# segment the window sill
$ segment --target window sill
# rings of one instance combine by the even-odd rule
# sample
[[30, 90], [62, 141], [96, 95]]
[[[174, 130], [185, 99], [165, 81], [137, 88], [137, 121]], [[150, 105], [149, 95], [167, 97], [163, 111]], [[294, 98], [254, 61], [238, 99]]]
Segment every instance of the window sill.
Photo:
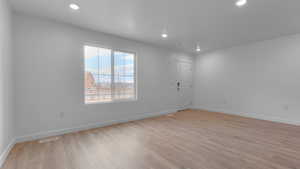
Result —
[[139, 99], [134, 99], [136, 98], [132, 99], [125, 99], [117, 100], [109, 101], [97, 102], [85, 103], [85, 105], [94, 105], [101, 104], [99, 105], [103, 104], [107, 104], [122, 103], [131, 102], [135, 102]]

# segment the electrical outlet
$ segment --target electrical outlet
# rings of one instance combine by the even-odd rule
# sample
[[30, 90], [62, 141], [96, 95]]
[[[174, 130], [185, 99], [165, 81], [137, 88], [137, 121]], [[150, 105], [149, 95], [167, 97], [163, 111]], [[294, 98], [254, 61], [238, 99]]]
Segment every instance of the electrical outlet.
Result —
[[284, 110], [288, 111], [289, 110], [289, 106], [288, 105], [284, 105], [283, 108]]
[[60, 119], [64, 118], [65, 117], [65, 113], [64, 112], [60, 112], [59, 115]]

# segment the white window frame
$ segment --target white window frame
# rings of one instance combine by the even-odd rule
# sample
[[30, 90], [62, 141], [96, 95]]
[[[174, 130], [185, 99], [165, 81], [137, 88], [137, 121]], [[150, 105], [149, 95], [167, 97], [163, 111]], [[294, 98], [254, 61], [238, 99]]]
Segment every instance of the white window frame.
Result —
[[[95, 47], [98, 48], [102, 48], [111, 50], [111, 72], [112, 76], [111, 83], [111, 90], [113, 91], [111, 97], [112, 97], [111, 101], [107, 101], [91, 102], [86, 102], [85, 97], [85, 85], [84, 88], [84, 103], [85, 105], [96, 104], [116, 103], [121, 102], [126, 102], [137, 101], [138, 99], [138, 95], [137, 90], [138, 92], [137, 77], [137, 54], [138, 53], [127, 50], [100, 45], [88, 43], [85, 43], [83, 46], [83, 65], [84, 69], [83, 71], [85, 77], [85, 69], [86, 71], [85, 64], [85, 46]], [[121, 52], [132, 54], [134, 55], [134, 94], [134, 98], [124, 99], [115, 99], [115, 95], [114, 73], [114, 51]], [[84, 80], [86, 79], [84, 78], [83, 78]], [[85, 81], [82, 82], [85, 83]]]

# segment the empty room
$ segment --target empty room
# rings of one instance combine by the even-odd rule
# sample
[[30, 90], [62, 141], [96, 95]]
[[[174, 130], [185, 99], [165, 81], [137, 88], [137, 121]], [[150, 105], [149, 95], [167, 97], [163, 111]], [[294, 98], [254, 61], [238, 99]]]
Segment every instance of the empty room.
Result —
[[300, 169], [300, 0], [0, 0], [0, 169]]

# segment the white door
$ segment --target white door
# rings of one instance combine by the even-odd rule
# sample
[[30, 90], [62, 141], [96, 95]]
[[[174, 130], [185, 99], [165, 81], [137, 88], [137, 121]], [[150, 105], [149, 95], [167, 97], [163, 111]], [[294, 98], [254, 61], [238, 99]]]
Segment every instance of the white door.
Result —
[[188, 108], [192, 103], [192, 82], [193, 64], [192, 60], [186, 59], [177, 59], [177, 74], [176, 89], [178, 100], [178, 106], [179, 110], [182, 110]]

